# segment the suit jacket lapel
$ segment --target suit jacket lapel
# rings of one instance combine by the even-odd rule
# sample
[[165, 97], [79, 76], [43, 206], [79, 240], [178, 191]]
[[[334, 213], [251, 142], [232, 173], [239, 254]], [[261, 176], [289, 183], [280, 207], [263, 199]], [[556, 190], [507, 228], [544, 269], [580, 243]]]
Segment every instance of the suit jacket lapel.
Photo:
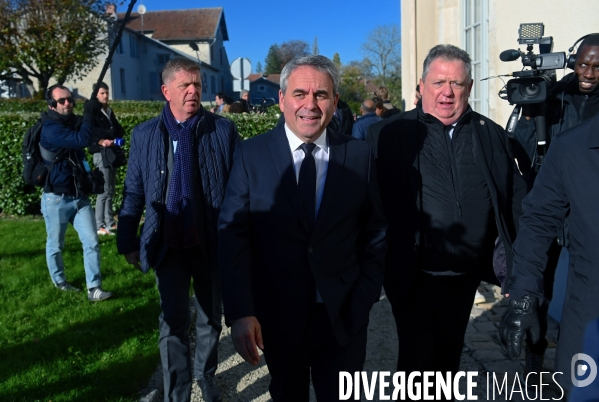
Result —
[[343, 171], [346, 157], [346, 144], [340, 140], [338, 136], [343, 135], [332, 131], [328, 131], [327, 135], [329, 147], [329, 159], [325, 184], [323, 195], [315, 224], [315, 230], [316, 230], [326, 214], [328, 210], [336, 205], [334, 199], [335, 193]]
[[308, 224], [300, 200], [299, 192], [297, 186], [297, 182], [293, 165], [293, 160], [284, 127], [279, 125], [272, 133], [273, 140], [269, 144], [270, 150], [275, 164], [280, 176], [281, 185], [288, 197], [292, 208], [306, 230], [308, 230]]

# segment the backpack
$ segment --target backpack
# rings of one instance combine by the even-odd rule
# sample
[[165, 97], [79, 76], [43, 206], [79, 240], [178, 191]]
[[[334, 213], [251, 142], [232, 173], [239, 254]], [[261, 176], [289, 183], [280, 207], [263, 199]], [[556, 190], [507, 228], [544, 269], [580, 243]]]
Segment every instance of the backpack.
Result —
[[[24, 181], [28, 184], [39, 187], [43, 187], [46, 183], [47, 177], [52, 168], [53, 164], [60, 160], [58, 154], [47, 150], [40, 145], [41, 132], [43, 124], [41, 117], [35, 124], [26, 131], [22, 145], [23, 171], [23, 175]], [[49, 162], [44, 163], [44, 159]]]

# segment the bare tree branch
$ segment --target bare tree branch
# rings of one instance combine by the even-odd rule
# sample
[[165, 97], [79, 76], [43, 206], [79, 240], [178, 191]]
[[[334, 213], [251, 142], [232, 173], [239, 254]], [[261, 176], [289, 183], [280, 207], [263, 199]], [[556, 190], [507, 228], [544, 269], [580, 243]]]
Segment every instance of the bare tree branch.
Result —
[[398, 70], [401, 62], [401, 37], [398, 25], [383, 25], [375, 28], [368, 34], [366, 40], [361, 47], [365, 56], [371, 60], [382, 84], [385, 85], [385, 81], [389, 76], [391, 70]]

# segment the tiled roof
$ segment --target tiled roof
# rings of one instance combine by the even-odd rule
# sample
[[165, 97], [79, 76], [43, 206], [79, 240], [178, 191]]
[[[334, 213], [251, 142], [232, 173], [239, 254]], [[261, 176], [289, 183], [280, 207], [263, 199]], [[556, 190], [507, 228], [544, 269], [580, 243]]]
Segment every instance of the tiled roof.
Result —
[[[224, 13], [222, 8], [203, 8], [197, 9], [154, 11], [147, 11], [143, 16], [143, 32], [153, 32], [152, 38], [159, 40], [191, 40], [206, 39], [215, 37], [217, 32], [218, 27], [222, 15], [222, 28], [223, 40], [228, 40], [228, 35], [224, 18]], [[142, 18], [140, 14], [132, 11], [127, 27], [136, 31], [142, 31]], [[118, 16], [121, 21], [124, 17], [125, 13], [119, 13]]]
[[276, 84], [279, 85], [280, 81], [280, 74], [274, 74], [264, 75], [260, 73], [256, 73], [258, 74], [250, 74], [248, 78], [249, 81], [252, 82], [257, 80], [261, 78], [263, 78]]

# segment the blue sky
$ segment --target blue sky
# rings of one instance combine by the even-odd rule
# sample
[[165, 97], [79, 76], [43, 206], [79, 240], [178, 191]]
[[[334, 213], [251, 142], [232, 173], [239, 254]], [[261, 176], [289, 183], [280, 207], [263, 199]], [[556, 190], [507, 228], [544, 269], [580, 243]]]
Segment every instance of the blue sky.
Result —
[[[254, 72], [258, 60], [263, 66], [269, 47], [273, 44], [279, 44], [291, 40], [302, 40], [309, 44], [311, 49], [315, 37], [317, 37], [320, 54], [332, 58], [335, 52], [339, 53], [343, 64], [356, 60], [362, 60], [364, 56], [361, 50], [361, 45], [366, 39], [367, 33], [377, 26], [391, 24], [400, 25], [400, 0], [379, 0], [371, 3], [353, 0], [338, 1], [328, 0], [305, 0], [300, 2], [231, 0], [218, 2], [212, 1], [172, 0], [137, 0], [133, 11], [137, 11], [138, 5], [142, 4], [146, 6], [147, 11], [213, 7], [223, 7], [230, 40], [225, 45], [230, 62], [239, 57], [250, 58]], [[118, 12], [125, 12], [130, 1], [126, 0], [121, 5], [119, 1]]]

